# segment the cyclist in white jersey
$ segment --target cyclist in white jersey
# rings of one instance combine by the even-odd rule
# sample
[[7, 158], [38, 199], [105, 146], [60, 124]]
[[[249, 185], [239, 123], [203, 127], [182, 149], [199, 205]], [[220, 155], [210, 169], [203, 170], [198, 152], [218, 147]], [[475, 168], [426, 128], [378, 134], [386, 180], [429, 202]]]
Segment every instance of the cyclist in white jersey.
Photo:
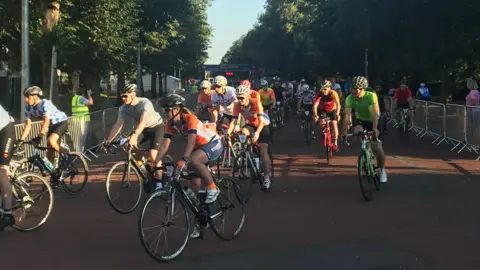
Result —
[[[213, 108], [212, 115], [212, 122], [216, 123], [220, 120], [228, 126], [232, 119], [233, 109], [234, 103], [238, 102], [235, 92], [235, 88], [227, 86], [227, 79], [222, 76], [216, 76], [214, 82], [214, 87], [215, 91], [213, 92], [211, 100]], [[222, 112], [223, 112], [223, 117], [220, 117]], [[228, 118], [228, 121], [224, 120]]]

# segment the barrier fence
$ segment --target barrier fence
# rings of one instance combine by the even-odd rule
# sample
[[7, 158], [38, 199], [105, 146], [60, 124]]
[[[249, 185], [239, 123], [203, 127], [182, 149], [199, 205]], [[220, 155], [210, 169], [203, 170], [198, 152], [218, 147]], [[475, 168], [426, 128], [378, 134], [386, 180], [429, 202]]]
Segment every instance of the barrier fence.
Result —
[[[480, 106], [466, 106], [454, 104], [443, 104], [435, 102], [428, 102], [420, 100], [415, 100], [415, 107], [414, 116], [412, 120], [412, 126], [408, 129], [418, 137], [425, 139], [430, 138], [432, 144], [440, 145], [445, 144], [451, 145], [450, 151], [455, 152], [459, 154], [464, 151], [472, 152], [478, 155], [480, 150]], [[392, 117], [390, 121], [396, 124], [397, 122], [395, 110], [393, 106], [389, 106]], [[388, 96], [388, 103], [393, 105], [393, 98]], [[480, 155], [475, 159], [480, 161]]]

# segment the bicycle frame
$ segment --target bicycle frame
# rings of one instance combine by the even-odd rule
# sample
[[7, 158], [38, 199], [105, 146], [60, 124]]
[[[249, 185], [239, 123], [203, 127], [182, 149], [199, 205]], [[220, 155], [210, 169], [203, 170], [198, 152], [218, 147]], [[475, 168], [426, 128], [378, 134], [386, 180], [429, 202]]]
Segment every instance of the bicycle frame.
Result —
[[366, 160], [365, 159], [367, 172], [370, 175], [374, 175], [374, 170], [372, 160], [373, 153], [372, 152], [371, 146], [371, 142], [367, 134], [363, 134], [362, 136], [361, 143], [361, 152], [365, 154]]

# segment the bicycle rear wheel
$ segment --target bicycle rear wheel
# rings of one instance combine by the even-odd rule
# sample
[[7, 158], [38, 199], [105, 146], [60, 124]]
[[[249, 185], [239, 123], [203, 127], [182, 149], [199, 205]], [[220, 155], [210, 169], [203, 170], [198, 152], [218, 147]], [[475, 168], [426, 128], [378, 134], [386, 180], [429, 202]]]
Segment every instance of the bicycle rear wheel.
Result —
[[367, 164], [367, 158], [366, 154], [363, 152], [359, 155], [357, 164], [358, 176], [359, 182], [362, 195], [365, 201], [372, 201], [374, 181], [373, 176], [372, 176], [368, 173]]
[[[213, 214], [209, 212], [209, 219], [213, 232], [221, 239], [227, 241], [235, 239], [240, 233], [244, 224], [246, 216], [244, 206], [244, 201], [241, 194], [239, 185], [235, 181], [233, 178], [227, 177], [223, 177], [217, 182], [217, 186], [220, 190], [220, 193], [214, 205], [214, 208], [219, 208], [217, 213]], [[231, 220], [234, 219], [232, 222], [232, 230], [225, 229], [227, 217]], [[212, 207], [208, 208], [212, 210]]]
[[305, 123], [304, 129], [306, 141], [307, 145], [310, 145], [311, 143], [311, 125], [310, 121], [307, 120]]
[[[164, 191], [156, 191], [148, 198], [144, 205], [138, 220], [138, 228], [139, 236], [142, 246], [149, 256], [158, 261], [165, 262], [173, 260], [181, 254], [189, 240], [190, 230], [191, 226], [190, 221], [190, 217], [184, 201], [174, 190], [166, 197]], [[167, 234], [175, 229], [180, 233], [173, 239], [178, 241], [178, 247], [173, 247], [167, 243]], [[159, 253], [159, 246], [162, 246], [163, 252]], [[165, 213], [158, 213], [163, 210]], [[161, 232], [154, 232], [155, 229]], [[148, 242], [153, 239], [152, 243]], [[152, 221], [148, 220], [152, 217]], [[180, 220], [172, 220], [177, 218]]]
[[73, 152], [69, 153], [67, 158], [63, 157], [60, 158], [60, 168], [62, 169], [60, 178], [62, 178], [60, 182], [62, 186], [66, 192], [72, 195], [77, 195], [81, 193], [85, 187], [87, 183], [88, 179], [88, 165], [84, 157], [80, 153]]
[[[47, 221], [53, 207], [54, 199], [53, 192], [48, 182], [40, 174], [29, 172], [23, 172], [14, 178], [12, 185], [13, 201], [12, 211], [16, 221], [16, 224], [12, 226], [15, 230], [26, 232], [34, 231], [44, 225], [46, 221]], [[38, 213], [35, 209], [43, 208], [46, 209]]]
[[[126, 214], [130, 213], [136, 209], [141, 200], [142, 194], [143, 179], [139, 171], [129, 163], [122, 161], [113, 165], [107, 176], [105, 189], [108, 202], [115, 211], [121, 214]], [[126, 191], [126, 193], [131, 193], [131, 196], [123, 196], [119, 199], [119, 194], [114, 193], [118, 188], [119, 191]]]

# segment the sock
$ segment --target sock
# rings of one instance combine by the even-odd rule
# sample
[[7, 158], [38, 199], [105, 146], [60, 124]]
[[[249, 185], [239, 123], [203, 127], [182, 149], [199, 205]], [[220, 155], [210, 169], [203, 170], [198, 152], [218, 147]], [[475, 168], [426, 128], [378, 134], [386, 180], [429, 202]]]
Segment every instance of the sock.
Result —
[[209, 189], [216, 190], [217, 188], [215, 184], [216, 183], [212, 183], [208, 185], [207, 188]]

